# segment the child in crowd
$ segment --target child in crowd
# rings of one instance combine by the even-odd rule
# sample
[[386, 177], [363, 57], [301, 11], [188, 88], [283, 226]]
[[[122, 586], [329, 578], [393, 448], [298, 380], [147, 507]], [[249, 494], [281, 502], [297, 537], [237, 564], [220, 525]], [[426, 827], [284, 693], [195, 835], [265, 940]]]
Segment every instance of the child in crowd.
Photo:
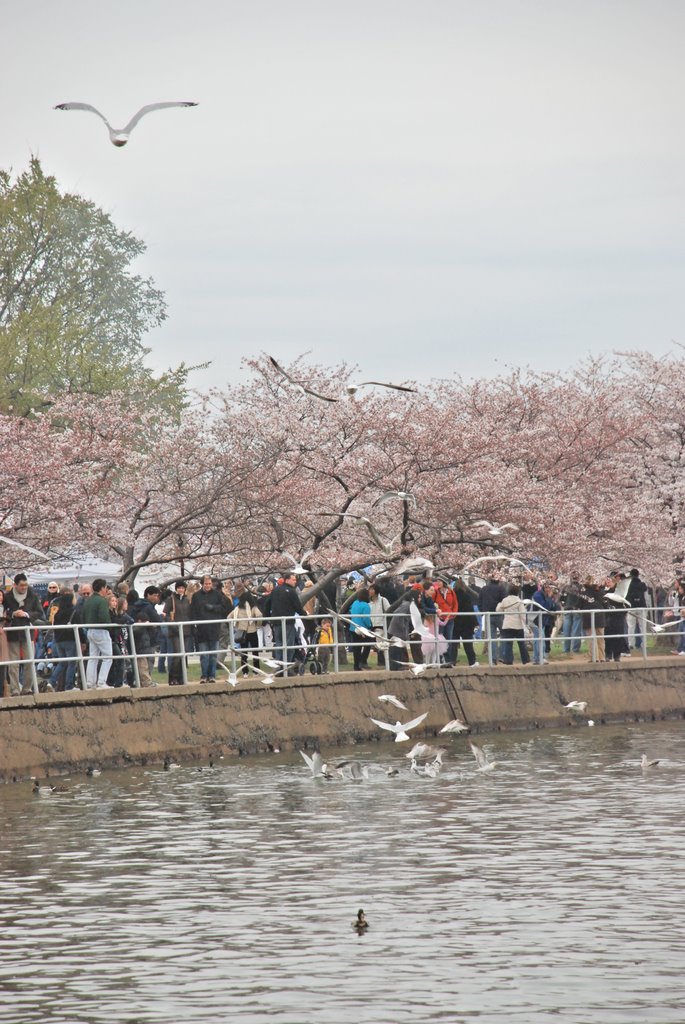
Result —
[[334, 642], [332, 618], [323, 618], [318, 632], [317, 643], [317, 657], [321, 664], [323, 673], [327, 673], [329, 667], [332, 649]]

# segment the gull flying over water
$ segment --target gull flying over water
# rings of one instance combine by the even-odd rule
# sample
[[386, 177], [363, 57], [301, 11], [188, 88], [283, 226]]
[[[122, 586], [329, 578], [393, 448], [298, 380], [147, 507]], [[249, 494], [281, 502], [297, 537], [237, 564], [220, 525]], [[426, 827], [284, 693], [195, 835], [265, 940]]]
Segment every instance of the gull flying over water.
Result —
[[640, 765], [643, 770], [653, 768], [659, 765], [660, 761], [659, 759], [648, 759], [647, 756], [643, 752]]
[[395, 733], [395, 742], [409, 741], [408, 731], [417, 726], [426, 718], [428, 713], [427, 712], [404, 724], [397, 721], [394, 725], [371, 718], [371, 721], [382, 729]]
[[470, 732], [470, 728], [461, 720], [456, 718], [449, 722], [442, 728], [438, 731], [441, 733], [466, 733]]
[[175, 107], [188, 107], [197, 106], [197, 102], [189, 101], [181, 101], [177, 102], [164, 102], [149, 104], [142, 107], [122, 129], [113, 128], [105, 116], [93, 106], [87, 103], [77, 102], [69, 102], [56, 105], [54, 109], [65, 110], [80, 110], [93, 113], [104, 122], [108, 130], [110, 140], [114, 146], [121, 148], [127, 144], [131, 133], [143, 116], [151, 112], [158, 110]]
[[448, 751], [443, 747], [436, 747], [430, 744], [416, 743], [412, 749], [405, 756], [410, 759], [415, 761], [432, 759], [441, 764], [443, 755]]
[[571, 711], [575, 713], [582, 714], [586, 712], [588, 705], [588, 701], [583, 701], [573, 700], [568, 703], [564, 705], [564, 708]]
[[476, 760], [478, 766], [478, 770], [484, 772], [490, 772], [497, 766], [498, 762], [490, 761], [485, 752], [481, 747], [471, 742], [470, 744], [471, 750]]
[[397, 662], [398, 665], [401, 665], [409, 668], [413, 674], [413, 675], [417, 676], [421, 674], [427, 670], [431, 666], [427, 663], [401, 662]]
[[314, 778], [322, 777], [328, 779], [333, 778], [328, 770], [327, 765], [318, 751], [314, 752], [311, 757], [305, 752], [300, 750], [300, 754], [310, 769]]
[[386, 694], [378, 696], [378, 700], [382, 702], [391, 704], [399, 709], [404, 710], [408, 710], [407, 706], [403, 703], [396, 697], [394, 695]]

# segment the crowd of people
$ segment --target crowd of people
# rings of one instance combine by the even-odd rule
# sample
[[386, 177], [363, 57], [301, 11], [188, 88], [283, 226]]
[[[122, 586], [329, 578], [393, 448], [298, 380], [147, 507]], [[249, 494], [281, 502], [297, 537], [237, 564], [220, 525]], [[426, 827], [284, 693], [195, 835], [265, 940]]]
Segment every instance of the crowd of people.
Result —
[[354, 671], [364, 671], [374, 651], [379, 666], [394, 670], [426, 662], [453, 667], [462, 648], [468, 667], [477, 667], [476, 644], [479, 640], [489, 664], [513, 664], [515, 644], [522, 664], [546, 664], [553, 637], [558, 636], [564, 653], [579, 653], [584, 636], [589, 638], [588, 657], [595, 662], [618, 661], [646, 643], [646, 628], [671, 629], [676, 654], [685, 654], [685, 584], [679, 580], [669, 587], [649, 587], [635, 568], [628, 573], [617, 571], [603, 580], [574, 573], [563, 585], [549, 573], [542, 579], [530, 571], [514, 582], [496, 575], [480, 582], [473, 578], [350, 577], [309, 597], [315, 585], [304, 573], [286, 570], [280, 579], [222, 581], [206, 574], [197, 581], [178, 579], [170, 589], [147, 585], [142, 595], [125, 583], [111, 586], [102, 578], [74, 587], [49, 583], [45, 596], [30, 587], [25, 573], [17, 573], [9, 590], [0, 591], [0, 678], [5, 696], [33, 692], [35, 675], [28, 666], [43, 666], [42, 690], [154, 685], [153, 667], [166, 674], [170, 686], [188, 681], [188, 654], [199, 655], [201, 684], [216, 681], [218, 664], [239, 662], [238, 671], [261, 671], [261, 660], [278, 664], [277, 674], [301, 673], [310, 655], [317, 671], [328, 672], [333, 657], [346, 664], [351, 652]]

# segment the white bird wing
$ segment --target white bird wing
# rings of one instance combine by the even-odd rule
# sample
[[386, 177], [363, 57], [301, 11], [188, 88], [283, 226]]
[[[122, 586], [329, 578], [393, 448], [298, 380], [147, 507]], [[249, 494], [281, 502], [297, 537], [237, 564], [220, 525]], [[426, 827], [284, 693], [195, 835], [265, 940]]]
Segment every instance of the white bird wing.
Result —
[[375, 381], [370, 381], [360, 382], [352, 386], [357, 389], [364, 386], [379, 386], [399, 391], [416, 393], [417, 389], [407, 386], [401, 385], [397, 385], [390, 383]]
[[386, 694], [378, 697], [379, 701], [390, 703], [399, 709], [408, 710], [407, 706], [403, 703], [396, 697], [394, 695]]
[[440, 731], [440, 733], [463, 732], [468, 732], [469, 730], [467, 725], [458, 719], [453, 719], [444, 726]]
[[478, 521], [474, 521], [471, 525], [474, 527], [482, 526], [488, 529], [493, 529], [493, 525], [490, 521], [486, 520], [480, 520]]
[[314, 763], [312, 759], [308, 754], [301, 750], [300, 749], [300, 754], [312, 772], [314, 772]]
[[78, 102], [69, 102], [56, 105], [54, 109], [67, 110], [82, 110], [91, 112], [101, 119], [112, 133], [113, 130], [107, 118], [98, 110], [90, 104]]
[[49, 561], [50, 557], [48, 554], [22, 543], [0, 535], [0, 542], [25, 550]]
[[402, 725], [402, 729], [406, 732], [411, 729], [417, 726], [427, 717], [428, 713], [426, 712], [414, 719]]
[[295, 381], [285, 369], [271, 356], [268, 356], [269, 360], [273, 367], [289, 382], [293, 384], [298, 384], [299, 382]]
[[394, 725], [377, 720], [369, 716], [371, 721], [375, 724], [381, 728], [392, 732], [397, 734], [398, 728], [402, 729], [405, 728], [397, 723]]
[[470, 747], [478, 765], [481, 768], [487, 767], [490, 763], [483, 749], [479, 746], [473, 743], [470, 743]]
[[372, 507], [378, 507], [393, 499], [404, 501], [412, 505], [413, 509], [417, 507], [416, 499], [414, 495], [408, 492], [404, 492], [394, 491], [386, 491], [374, 502]]
[[322, 394], [305, 385], [301, 385], [306, 393], [318, 399], [331, 403], [336, 403], [340, 400], [334, 397]]
[[190, 107], [198, 105], [195, 101], [173, 101], [171, 102], [162, 102], [145, 105], [134, 115], [125, 127], [121, 130], [123, 134], [129, 134], [143, 117], [150, 112], [163, 109], [177, 107]]

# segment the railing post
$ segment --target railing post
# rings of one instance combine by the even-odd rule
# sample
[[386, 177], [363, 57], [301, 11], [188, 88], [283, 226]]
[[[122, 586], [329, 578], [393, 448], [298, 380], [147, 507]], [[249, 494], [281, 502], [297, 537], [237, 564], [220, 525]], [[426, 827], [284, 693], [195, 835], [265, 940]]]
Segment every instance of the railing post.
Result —
[[228, 620], [229, 636], [230, 658], [231, 672], [235, 674], [237, 671], [237, 666], [235, 644], [235, 629], [233, 620]]
[[131, 652], [132, 662], [134, 677], [134, 688], [140, 688], [140, 679], [138, 661], [136, 654], [136, 650], [134, 632], [134, 625], [132, 623], [127, 627], [129, 632], [129, 645]]
[[647, 651], [647, 641], [646, 618], [646, 609], [642, 607], [639, 611], [639, 615], [638, 622], [641, 633], [641, 644], [643, 656], [643, 660], [646, 661], [648, 656]]
[[594, 607], [591, 611], [591, 635], [590, 639], [591, 647], [591, 660], [594, 664], [597, 660], [597, 641], [595, 623], [595, 610]]
[[488, 663], [490, 667], [494, 666], [492, 640], [492, 622], [491, 617], [492, 613], [488, 612], [483, 612], [483, 619], [484, 623]]
[[38, 680], [35, 663], [34, 652], [31, 637], [31, 631], [30, 627], [23, 627], [25, 638], [25, 659], [28, 655], [28, 661], [24, 660], [24, 680], [26, 679], [27, 667], [28, 665], [28, 671], [31, 681], [31, 688], [34, 695], [38, 694]]
[[177, 625], [179, 632], [179, 647], [181, 659], [181, 671], [184, 686], [188, 684], [188, 669], [186, 659], [185, 642], [183, 624], [178, 622]]
[[338, 644], [339, 640], [338, 633], [338, 620], [337, 616], [333, 616], [333, 665], [335, 674], [339, 674], [339, 657]]
[[280, 618], [281, 626], [282, 656], [283, 664], [283, 675], [287, 677], [289, 674], [289, 669], [288, 650], [287, 637], [286, 620], [285, 616]]
[[87, 687], [87, 682], [79, 629], [78, 625], [71, 625], [74, 632], [75, 647], [80, 685], [81, 690], [85, 691]]

